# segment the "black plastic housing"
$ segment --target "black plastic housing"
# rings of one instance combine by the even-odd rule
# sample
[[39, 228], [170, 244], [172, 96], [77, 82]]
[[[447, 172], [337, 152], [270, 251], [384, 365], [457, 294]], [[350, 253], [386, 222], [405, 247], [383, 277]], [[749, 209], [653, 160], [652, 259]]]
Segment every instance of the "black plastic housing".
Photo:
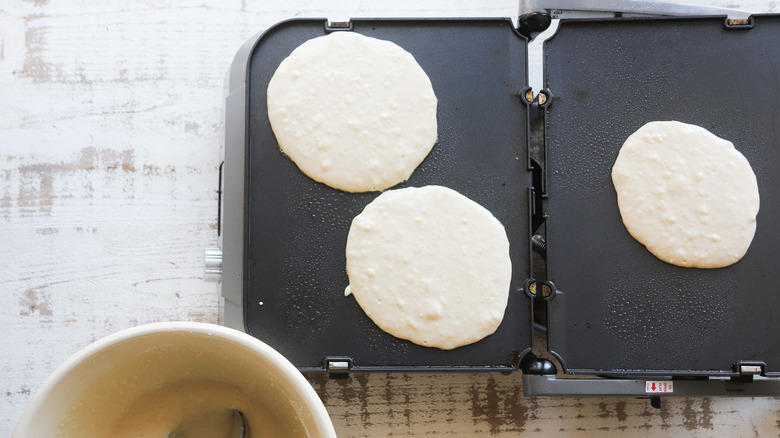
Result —
[[438, 141], [433, 150], [402, 187], [436, 184], [450, 187], [487, 208], [505, 225], [510, 242], [513, 277], [506, 315], [496, 333], [476, 343], [449, 351], [419, 346], [384, 333], [366, 316], [353, 297], [343, 296], [347, 281], [344, 250], [351, 221], [378, 193], [346, 193], [308, 179], [280, 150], [267, 117], [266, 88], [279, 63], [304, 41], [334, 31], [325, 20], [290, 20], [272, 27], [257, 42], [248, 62], [247, 99], [246, 251], [244, 317], [246, 331], [271, 345], [303, 371], [327, 371], [327, 357], [348, 358], [351, 370], [515, 370], [532, 343], [530, 300], [521, 289], [530, 272], [530, 218], [528, 193], [531, 182], [528, 153], [528, 102], [524, 99], [526, 88], [526, 39], [515, 31], [509, 19], [354, 19], [346, 30], [394, 42], [412, 54], [428, 76], [438, 99]]
[[[611, 375], [736, 375], [739, 361], [764, 361], [766, 376], [780, 375], [780, 257], [780, 230], [777, 219], [780, 215], [780, 15], [753, 16], [747, 26], [729, 26], [723, 17], [562, 21], [556, 35], [545, 44], [545, 85], [554, 95], [546, 110], [546, 227], [547, 277], [558, 289], [549, 304], [548, 349], [559, 357], [566, 372]], [[748, 159], [757, 177], [760, 199], [756, 234], [745, 257], [732, 266], [718, 269], [681, 268], [661, 261], [632, 238], [622, 223], [611, 178], [611, 168], [625, 139], [645, 123], [657, 120], [675, 120], [701, 126], [729, 141]]]

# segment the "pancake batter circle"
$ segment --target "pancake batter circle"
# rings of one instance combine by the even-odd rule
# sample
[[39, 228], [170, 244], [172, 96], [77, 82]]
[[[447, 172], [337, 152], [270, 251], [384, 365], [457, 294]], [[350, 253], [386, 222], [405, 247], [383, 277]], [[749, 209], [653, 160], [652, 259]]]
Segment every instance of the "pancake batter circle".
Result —
[[612, 170], [612, 177], [623, 222], [631, 235], [659, 259], [682, 267], [715, 268], [728, 266], [742, 259], [751, 243], [756, 229], [756, 218], [759, 208], [759, 195], [756, 177], [748, 161], [731, 143], [698, 126], [674, 121], [659, 121], [646, 124], [629, 137], [621, 148]]
[[429, 153], [437, 140], [437, 101], [430, 80], [411, 54], [392, 42], [364, 36], [353, 31], [339, 31], [304, 42], [282, 61], [269, 83], [267, 91], [267, 104], [269, 121], [282, 151], [309, 177], [328, 186], [350, 192], [381, 191], [406, 180]]
[[495, 332], [503, 318], [508, 299], [512, 271], [509, 253], [509, 242], [503, 226], [487, 209], [455, 191], [441, 186], [427, 186], [420, 188], [406, 188], [384, 192], [368, 205], [352, 222], [346, 246], [346, 266], [350, 284], [345, 291], [346, 295], [352, 294], [366, 314], [383, 330], [392, 335], [420, 345], [448, 350], [475, 342]]

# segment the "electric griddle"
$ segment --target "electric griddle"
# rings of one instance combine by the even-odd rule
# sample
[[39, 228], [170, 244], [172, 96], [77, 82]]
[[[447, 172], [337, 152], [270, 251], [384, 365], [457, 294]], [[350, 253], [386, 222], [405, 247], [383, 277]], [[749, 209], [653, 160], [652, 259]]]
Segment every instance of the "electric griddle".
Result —
[[[517, 27], [510, 19], [353, 19], [345, 23], [312, 18], [286, 21], [249, 40], [237, 54], [230, 72], [226, 101], [224, 161], [220, 168], [219, 248], [206, 250], [207, 274], [220, 275], [226, 325], [243, 330], [273, 346], [304, 372], [326, 372], [336, 375], [364, 371], [522, 371], [525, 395], [780, 395], [780, 234], [775, 217], [780, 217], [780, 15], [764, 15], [653, 2], [610, 1], [598, 3], [558, 1], [555, 8], [524, 1]], [[345, 193], [309, 179], [280, 151], [266, 114], [266, 88], [279, 63], [304, 41], [332, 32], [354, 32], [395, 42], [413, 55], [430, 78], [438, 100], [438, 143], [402, 187], [435, 184], [450, 187], [489, 209], [505, 226], [510, 242], [513, 275], [507, 311], [496, 333], [476, 343], [449, 351], [422, 347], [382, 332], [343, 290], [348, 285], [344, 252], [350, 222], [378, 193]], [[698, 125], [732, 141], [756, 172], [761, 202], [755, 237], [744, 259], [729, 267], [703, 270], [677, 267], [658, 260], [630, 236], [621, 220], [609, 172], [624, 140], [639, 127], [652, 120], [676, 120]], [[535, 91], [528, 86], [528, 42], [559, 18], [557, 33], [544, 43], [544, 89]], [[546, 335], [545, 355], [534, 354], [534, 335]]]

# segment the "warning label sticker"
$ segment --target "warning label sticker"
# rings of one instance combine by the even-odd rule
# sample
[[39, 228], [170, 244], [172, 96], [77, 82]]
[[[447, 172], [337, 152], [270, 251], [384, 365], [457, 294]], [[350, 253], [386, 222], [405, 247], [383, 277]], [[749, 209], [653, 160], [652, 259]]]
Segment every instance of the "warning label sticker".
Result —
[[646, 381], [646, 393], [673, 393], [673, 381]]

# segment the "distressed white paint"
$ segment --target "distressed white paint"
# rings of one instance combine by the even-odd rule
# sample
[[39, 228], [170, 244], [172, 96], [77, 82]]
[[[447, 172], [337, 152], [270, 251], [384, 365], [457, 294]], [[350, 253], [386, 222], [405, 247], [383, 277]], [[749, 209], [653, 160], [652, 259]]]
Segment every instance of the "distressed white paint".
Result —
[[[235, 51], [248, 37], [286, 18], [310, 16], [343, 19], [360, 16], [515, 16], [517, 1], [323, 1], [249, 2], [208, 0], [200, 2], [161, 0], [100, 2], [39, 0], [0, 2], [0, 308], [0, 436], [9, 436], [31, 394], [65, 358], [96, 339], [126, 327], [161, 320], [218, 321], [219, 305], [215, 285], [202, 282], [202, 248], [215, 243], [217, 173], [224, 79]], [[520, 375], [458, 373], [454, 374], [373, 374], [337, 381], [311, 378], [326, 403], [340, 436], [415, 436], [437, 433], [448, 436], [516, 436], [520, 430], [531, 436], [579, 435], [621, 436], [626, 432], [657, 436], [780, 436], [780, 401], [773, 399], [672, 399], [659, 411], [650, 409], [645, 400], [596, 398], [528, 399], [520, 397]], [[741, 7], [757, 11], [779, 12], [776, 2], [753, 0]], [[717, 5], [736, 6], [722, 0]]]

